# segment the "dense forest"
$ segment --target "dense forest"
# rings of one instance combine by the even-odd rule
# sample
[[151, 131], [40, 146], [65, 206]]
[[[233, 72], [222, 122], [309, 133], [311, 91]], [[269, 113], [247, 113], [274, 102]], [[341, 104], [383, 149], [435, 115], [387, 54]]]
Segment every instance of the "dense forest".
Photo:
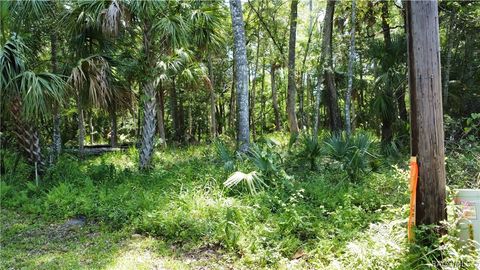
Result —
[[[332, 269], [479, 269], [478, 243], [461, 238], [462, 209], [455, 205], [456, 189], [480, 189], [480, 1], [419, 1], [207, 0], [115, 0], [31, 1], [0, 1], [0, 197], [1, 208], [0, 269]], [[410, 171], [418, 167], [418, 186], [410, 187]], [[470, 238], [479, 240], [480, 227]]]

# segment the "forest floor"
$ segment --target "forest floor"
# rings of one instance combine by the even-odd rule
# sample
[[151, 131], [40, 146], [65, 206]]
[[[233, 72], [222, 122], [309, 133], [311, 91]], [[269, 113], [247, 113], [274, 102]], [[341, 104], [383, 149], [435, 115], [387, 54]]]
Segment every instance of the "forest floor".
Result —
[[[443, 239], [428, 250], [406, 244], [406, 225], [408, 210], [408, 156], [372, 160], [371, 168], [351, 180], [343, 167], [327, 158], [319, 156], [315, 170], [310, 170], [299, 149], [288, 149], [285, 136], [277, 137], [281, 147], [262, 148], [262, 156], [275, 166], [275, 172], [264, 178], [268, 187], [251, 194], [244, 185], [226, 189], [222, 183], [236, 170], [247, 172], [258, 169], [253, 161], [245, 159], [230, 160], [222, 155], [214, 145], [199, 145], [183, 148], [169, 148], [155, 153], [153, 170], [147, 174], [136, 170], [137, 153], [135, 149], [88, 158], [82, 161], [73, 156], [64, 155], [57, 164], [47, 171], [39, 187], [28, 178], [30, 173], [26, 164], [19, 164], [15, 173], [7, 171], [0, 183], [1, 207], [0, 269], [306, 269], [433, 269], [441, 264], [447, 267], [466, 265], [475, 266], [468, 255], [459, 256], [455, 237]], [[450, 153], [460, 165], [458, 169], [447, 168], [452, 175], [461, 171], [480, 173], [480, 165], [477, 159], [480, 152], [473, 151], [468, 153]], [[13, 163], [12, 154], [6, 153], [6, 168]], [[432, 254], [441, 252], [444, 259], [440, 264]]]

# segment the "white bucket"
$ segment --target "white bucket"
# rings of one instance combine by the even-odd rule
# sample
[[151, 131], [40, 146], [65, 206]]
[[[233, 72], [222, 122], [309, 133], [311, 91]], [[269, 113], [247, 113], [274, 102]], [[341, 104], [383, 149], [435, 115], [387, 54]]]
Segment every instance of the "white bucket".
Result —
[[480, 190], [478, 189], [456, 189], [455, 203], [461, 206], [462, 212], [462, 219], [459, 223], [460, 233], [460, 238], [465, 241], [469, 239], [476, 241], [476, 247], [480, 252]]

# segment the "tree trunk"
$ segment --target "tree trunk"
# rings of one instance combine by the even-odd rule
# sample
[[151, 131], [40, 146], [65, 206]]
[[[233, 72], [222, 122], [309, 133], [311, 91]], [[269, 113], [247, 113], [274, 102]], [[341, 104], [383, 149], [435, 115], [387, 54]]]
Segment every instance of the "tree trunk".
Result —
[[193, 130], [193, 125], [192, 108], [192, 103], [191, 101], [188, 107], [188, 125], [187, 136], [188, 134], [187, 142], [195, 141], [194, 140], [193, 136], [192, 138]]
[[[330, 127], [333, 132], [339, 132], [341, 128], [341, 122], [337, 96], [335, 85], [332, 54], [332, 41], [333, 21], [335, 4], [335, 0], [328, 0], [325, 14], [323, 31], [322, 50], [320, 64], [322, 73], [320, 71], [319, 74], [323, 73], [325, 79], [324, 81], [327, 92], [327, 104], [329, 116], [329, 121]], [[321, 88], [317, 89], [317, 98], [315, 111], [314, 136], [316, 138], [318, 134], [319, 111]], [[320, 83], [321, 78], [318, 78]]]
[[145, 98], [144, 103], [144, 121], [142, 131], [142, 142], [140, 150], [140, 163], [139, 165], [142, 170], [150, 168], [151, 164], [151, 158], [153, 153], [154, 143], [154, 137], [156, 129], [156, 126], [155, 115], [156, 117], [155, 108], [156, 103], [155, 98], [155, 89], [153, 83], [145, 83], [143, 87], [144, 94]]
[[153, 53], [151, 49], [151, 26], [148, 22], [144, 22], [143, 29], [143, 46], [145, 57], [145, 74], [147, 75], [143, 84], [144, 106], [143, 105], [144, 117], [144, 121], [142, 131], [141, 146], [139, 152], [139, 169], [144, 170], [150, 168], [154, 145], [154, 138], [156, 129], [155, 112], [156, 101], [155, 94], [155, 86], [153, 81], [149, 75], [154, 65]]
[[238, 136], [237, 134], [238, 148], [237, 146], [239, 152], [244, 152], [248, 151], [250, 139], [249, 136], [249, 114], [248, 81], [248, 66], [246, 50], [245, 34], [241, 2], [240, 0], [230, 0], [230, 3], [232, 22], [234, 41], [234, 50], [236, 82], [236, 86], [238, 110]]
[[281, 128], [280, 111], [279, 109], [278, 98], [276, 87], [276, 67], [275, 63], [272, 63], [271, 68], [271, 80], [272, 100], [274, 113], [275, 119], [275, 130], [280, 132]]
[[308, 57], [313, 31], [313, 0], [309, 0], [309, 19], [308, 38], [302, 63], [301, 70], [300, 80], [301, 82], [300, 87], [298, 92], [299, 104], [299, 111], [298, 109], [299, 117], [299, 128], [302, 129], [306, 126], [307, 122], [307, 118], [305, 115], [304, 107], [305, 93], [305, 88], [307, 91], [307, 100], [308, 98], [308, 89], [306, 89], [308, 85], [308, 75], [305, 76], [307, 55]]
[[13, 119], [14, 127], [13, 131], [20, 146], [22, 147], [26, 157], [30, 164], [42, 170], [45, 166], [41, 153], [41, 149], [39, 140], [38, 133], [34, 125], [25, 122], [22, 116], [22, 103], [19, 97], [15, 97], [12, 102], [11, 107], [11, 114]]
[[[84, 112], [82, 106], [80, 95], [81, 94], [77, 92], [77, 108], [78, 134], [78, 141], [79, 153], [80, 157], [84, 157], [84, 150], [85, 136], [86, 130], [85, 132], [84, 117]], [[76, 90], [79, 91], [79, 89]]]
[[90, 145], [93, 145], [94, 143], [94, 135], [93, 118], [93, 112], [91, 112], [88, 114], [89, 120], [90, 136]]
[[256, 82], [258, 67], [259, 62], [260, 44], [260, 28], [257, 28], [257, 40], [256, 57], [253, 75], [252, 86], [251, 94], [250, 111], [251, 127], [253, 139], [255, 140], [256, 136], [255, 117], [255, 104], [256, 92], [255, 94], [256, 86]]
[[214, 79], [213, 68], [212, 63], [211, 54], [209, 51], [208, 56], [208, 68], [210, 83], [210, 109], [211, 129], [211, 134], [212, 138], [216, 138], [218, 134], [217, 128], [216, 113], [216, 108], [215, 110], [216, 102], [216, 96], [214, 84]]
[[396, 92], [396, 98], [398, 106], [398, 112], [401, 120], [405, 122], [409, 121], [408, 120], [408, 113], [406, 107], [405, 98], [405, 94], [406, 88], [405, 90], [405, 86], [402, 82], [402, 84]]
[[[385, 49], [387, 53], [387, 58], [391, 53], [391, 45], [392, 43], [390, 30], [390, 26], [388, 22], [389, 14], [388, 5], [388, 1], [384, 1], [382, 4], [382, 14], [381, 12], [383, 38], [384, 36]], [[382, 145], [388, 145], [391, 141], [393, 137], [393, 121], [396, 117], [388, 117], [383, 116], [382, 118], [381, 139]], [[387, 98], [393, 100], [393, 92], [389, 86], [385, 89]], [[390, 68], [384, 58], [383, 69], [384, 72], [388, 72], [389, 68]]]
[[[58, 105], [54, 105], [53, 128], [52, 147], [54, 158], [56, 161], [61, 153], [62, 147], [60, 128], [61, 122], [60, 109]], [[51, 39], [51, 65], [52, 73], [57, 73], [57, 37], [55, 33], [52, 33], [50, 37]]]
[[161, 145], [165, 147], [166, 147], [165, 125], [164, 120], [164, 100], [162, 84], [160, 82], [159, 84], [159, 88], [156, 93], [157, 97], [157, 110], [158, 134], [161, 140]]
[[117, 121], [116, 104], [115, 100], [113, 98], [112, 103], [110, 106], [110, 110], [109, 110], [111, 125], [111, 130], [110, 143], [111, 147], [117, 147], [118, 143], [117, 139], [118, 127]]
[[289, 49], [288, 64], [288, 80], [287, 103], [287, 113], [289, 125], [290, 133], [293, 136], [297, 135], [299, 131], [298, 123], [296, 113], [296, 92], [295, 69], [295, 58], [296, 36], [297, 14], [298, 0], [292, 0], [291, 6], [290, 23]]
[[350, 112], [351, 100], [353, 81], [353, 69], [355, 54], [355, 22], [356, 0], [352, 0], [352, 4], [351, 6], [352, 10], [351, 19], [351, 26], [350, 49], [349, 61], [348, 70], [348, 84], [346, 93], [345, 104], [345, 116], [346, 132], [349, 137], [351, 134], [351, 116]]
[[263, 56], [262, 61], [262, 73], [261, 92], [261, 131], [262, 135], [266, 128], [266, 120], [265, 109], [266, 103], [265, 86], [265, 59]]
[[177, 96], [178, 104], [178, 112], [177, 110], [178, 115], [177, 118], [179, 122], [178, 128], [177, 133], [178, 131], [177, 137], [179, 142], [185, 142], [186, 134], [185, 115], [184, 105], [183, 98], [183, 90], [181, 87], [179, 90], [179, 95]]
[[443, 89], [443, 105], [446, 106], [448, 102], [448, 92], [450, 76], [451, 61], [452, 55], [452, 50], [454, 38], [454, 35], [455, 31], [453, 30], [455, 26], [455, 14], [453, 11], [451, 14], [446, 36], [447, 40], [447, 44], [446, 51], [447, 52], [446, 59], [446, 63], [444, 72]]
[[[395, 97], [397, 101], [398, 107], [398, 111], [400, 118], [403, 122], [407, 122], [408, 120], [408, 113], [406, 107], [405, 95], [406, 89], [406, 84], [402, 83], [399, 87], [395, 94]], [[401, 12], [404, 22], [404, 27], [405, 35], [407, 34], [406, 23], [406, 16], [404, 8]], [[405, 74], [406, 78], [407, 74]]]
[[444, 140], [440, 59], [438, 9], [437, 1], [407, 1], [408, 44], [409, 78], [411, 109], [411, 155], [417, 157], [419, 169], [417, 192], [415, 221], [417, 225], [424, 224], [438, 224], [447, 218], [446, 211], [446, 188], [445, 171]]
[[[229, 110], [229, 128], [235, 133], [236, 128], [235, 119], [236, 110], [235, 97], [235, 81], [236, 83], [235, 75], [233, 79], [232, 78], [232, 83], [230, 91]], [[235, 74], [235, 66], [233, 69], [233, 74]]]
[[180, 125], [179, 121], [178, 104], [177, 95], [176, 84], [176, 80], [173, 76], [172, 83], [170, 90], [170, 111], [172, 119], [172, 127], [174, 131], [174, 139], [175, 141], [179, 141], [179, 137], [180, 131], [179, 133]]

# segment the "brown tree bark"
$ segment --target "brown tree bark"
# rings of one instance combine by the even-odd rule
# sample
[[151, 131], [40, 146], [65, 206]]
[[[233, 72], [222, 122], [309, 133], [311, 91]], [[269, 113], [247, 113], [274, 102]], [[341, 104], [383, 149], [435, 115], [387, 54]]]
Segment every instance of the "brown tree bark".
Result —
[[407, 10], [409, 78], [411, 109], [411, 155], [417, 157], [419, 168], [419, 177], [418, 181], [415, 218], [417, 224], [438, 224], [447, 218], [446, 211], [446, 192], [443, 117], [440, 65], [438, 6], [436, 1], [406, 1]]
[[292, 0], [291, 4], [290, 25], [289, 49], [288, 60], [288, 80], [287, 103], [287, 113], [289, 125], [290, 133], [292, 135], [298, 134], [299, 130], [297, 118], [296, 113], [296, 92], [295, 69], [295, 59], [296, 37], [297, 14], [298, 4], [298, 0]]
[[[323, 33], [322, 48], [322, 57], [324, 57], [325, 61], [321, 61], [321, 65], [323, 65], [323, 70], [325, 87], [327, 91], [327, 105], [329, 117], [329, 121], [330, 127], [333, 132], [339, 132], [341, 129], [341, 125], [340, 110], [338, 104], [338, 100], [336, 88], [335, 83], [333, 63], [332, 50], [332, 43], [333, 21], [334, 16], [335, 0], [328, 0], [326, 10]], [[320, 98], [317, 93], [317, 100], [321, 99]]]

